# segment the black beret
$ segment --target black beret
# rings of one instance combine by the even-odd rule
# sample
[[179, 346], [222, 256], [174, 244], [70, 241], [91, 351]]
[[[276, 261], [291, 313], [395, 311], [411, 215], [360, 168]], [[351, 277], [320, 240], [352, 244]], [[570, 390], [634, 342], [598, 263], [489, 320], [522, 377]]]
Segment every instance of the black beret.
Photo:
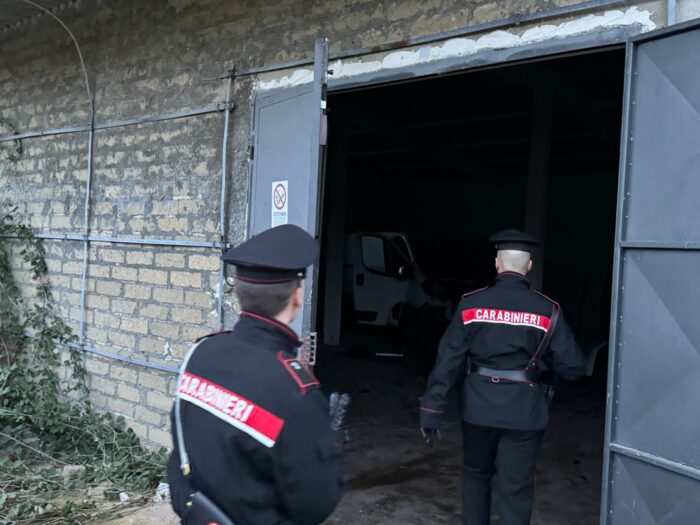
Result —
[[506, 229], [498, 232], [492, 235], [489, 240], [495, 245], [496, 250], [515, 250], [519, 251], [532, 252], [534, 246], [539, 245], [539, 242], [521, 231], [514, 229]]
[[318, 253], [317, 244], [313, 237], [301, 228], [294, 225], [282, 225], [262, 232], [240, 245], [225, 252], [222, 258], [224, 262], [235, 265], [237, 269], [237, 278], [243, 281], [255, 283], [268, 284], [289, 282], [306, 276], [306, 268], [314, 262]]

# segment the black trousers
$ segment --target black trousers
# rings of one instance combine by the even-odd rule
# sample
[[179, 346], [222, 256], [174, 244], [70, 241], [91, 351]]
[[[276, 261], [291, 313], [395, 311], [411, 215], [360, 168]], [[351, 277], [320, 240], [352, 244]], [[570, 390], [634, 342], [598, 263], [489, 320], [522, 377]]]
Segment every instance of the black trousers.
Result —
[[482, 426], [462, 422], [464, 455], [463, 464], [463, 525], [489, 525], [491, 513], [491, 481], [495, 473], [499, 495], [498, 503], [499, 525], [526, 525], [530, 523], [534, 499], [534, 491], [536, 467], [541, 447], [544, 430], [516, 430]]

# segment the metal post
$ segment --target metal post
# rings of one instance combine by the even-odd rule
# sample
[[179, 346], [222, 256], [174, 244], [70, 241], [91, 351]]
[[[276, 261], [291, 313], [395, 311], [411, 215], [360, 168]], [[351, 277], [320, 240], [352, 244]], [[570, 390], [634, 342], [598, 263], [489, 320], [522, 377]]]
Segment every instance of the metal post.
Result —
[[88, 137], [88, 159], [84, 207], [84, 225], [83, 229], [84, 237], [83, 263], [81, 283], [80, 311], [79, 340], [80, 345], [84, 345], [85, 327], [85, 306], [86, 284], [87, 271], [89, 262], [89, 246], [90, 242], [89, 238], [90, 202], [91, 184], [93, 161], [94, 127], [94, 117], [95, 113], [94, 106], [94, 101], [91, 101], [91, 127]]
[[[220, 210], [220, 242], [223, 248], [225, 243], [226, 225], [225, 227], [226, 215], [226, 202], [227, 158], [228, 135], [230, 115], [232, 108], [230, 103], [232, 86], [235, 70], [232, 69], [228, 77], [226, 91], [224, 115], [224, 126], [222, 146], [221, 175]], [[223, 260], [220, 260], [218, 289], [217, 296], [217, 330], [223, 329], [223, 292], [225, 268]]]

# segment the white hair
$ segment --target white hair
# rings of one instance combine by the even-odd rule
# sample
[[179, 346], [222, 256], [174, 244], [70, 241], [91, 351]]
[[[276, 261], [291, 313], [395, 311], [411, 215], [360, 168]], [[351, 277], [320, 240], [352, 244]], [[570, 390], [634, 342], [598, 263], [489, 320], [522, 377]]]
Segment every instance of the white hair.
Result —
[[499, 260], [502, 271], [507, 271], [516, 272], [525, 275], [528, 273], [528, 264], [531, 259], [531, 254], [528, 252], [517, 250], [499, 250], [497, 253], [497, 259]]

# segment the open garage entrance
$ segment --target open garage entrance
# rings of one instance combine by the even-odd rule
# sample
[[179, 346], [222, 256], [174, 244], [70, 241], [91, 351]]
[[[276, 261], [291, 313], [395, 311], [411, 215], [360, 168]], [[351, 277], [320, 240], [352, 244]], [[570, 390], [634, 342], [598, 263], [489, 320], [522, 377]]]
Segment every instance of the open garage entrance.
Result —
[[445, 440], [436, 448], [424, 450], [417, 428], [417, 403], [436, 354], [439, 338], [461, 294], [489, 283], [495, 275], [493, 250], [486, 241], [491, 233], [504, 228], [524, 229], [542, 241], [531, 277], [532, 284], [560, 302], [567, 319], [590, 358], [590, 377], [576, 385], [561, 385], [552, 406], [552, 416], [539, 469], [534, 523], [598, 523], [605, 391], [625, 49], [619, 48], [332, 94], [328, 98], [330, 130], [323, 200], [322, 247], [316, 326], [322, 340], [316, 371], [328, 388], [352, 393], [351, 421], [357, 436], [351, 459], [353, 471], [349, 494], [331, 523], [456, 523], [460, 514], [459, 482], [461, 446], [456, 405], [445, 424]]

